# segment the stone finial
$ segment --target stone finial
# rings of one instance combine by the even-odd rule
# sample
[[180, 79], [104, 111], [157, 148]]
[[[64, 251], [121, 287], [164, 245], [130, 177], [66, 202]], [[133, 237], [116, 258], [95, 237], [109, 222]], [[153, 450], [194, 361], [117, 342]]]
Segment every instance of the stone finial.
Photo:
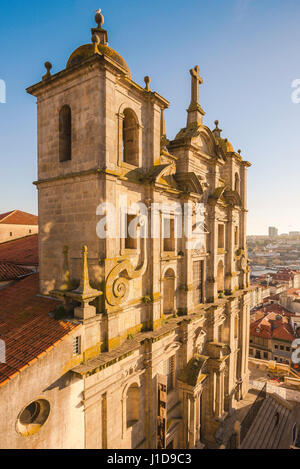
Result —
[[74, 313], [75, 317], [83, 319], [88, 319], [96, 315], [96, 308], [88, 304], [99, 296], [103, 294], [101, 291], [94, 289], [90, 286], [89, 279], [88, 267], [87, 254], [87, 246], [83, 246], [82, 251], [82, 265], [80, 283], [79, 287], [77, 289], [67, 292], [66, 296], [82, 304], [74, 309]]
[[238, 154], [241, 155], [241, 149], [238, 149]]
[[160, 127], [161, 141], [161, 151], [165, 150], [165, 151], [167, 150], [166, 147], [169, 143], [169, 141], [167, 138], [166, 133], [166, 129], [164, 113], [164, 109], [161, 109], [161, 123]]
[[46, 80], [50, 78], [51, 76], [51, 72], [50, 72], [52, 68], [52, 64], [48, 61], [47, 62], [46, 61], [44, 65], [45, 67], [47, 72], [46, 73], [42, 78], [42, 80]]
[[92, 35], [92, 41], [95, 45], [100, 43], [101, 44], [107, 45], [108, 41], [108, 35], [106, 30], [101, 27], [104, 23], [104, 17], [102, 13], [100, 8], [98, 11], [97, 9], [95, 16], [95, 20], [97, 24], [97, 28], [93, 28], [91, 29]]
[[187, 124], [189, 125], [193, 124], [198, 125], [202, 124], [202, 119], [205, 114], [199, 103], [199, 84], [203, 84], [203, 80], [199, 73], [199, 66], [197, 65], [190, 70], [191, 80], [191, 100], [190, 105], [188, 109], [188, 117]]
[[214, 122], [216, 127], [215, 128], [213, 131], [214, 136], [218, 138], [222, 137], [221, 136], [222, 129], [221, 129], [217, 126], [219, 126], [219, 122], [218, 120], [214, 120], [216, 121]]
[[150, 92], [151, 90], [149, 84], [150, 86], [151, 78], [149, 76], [145, 76], [144, 79], [144, 80], [146, 87], [145, 85], [145, 90]]
[[87, 246], [83, 246], [82, 251], [82, 265], [81, 274], [80, 285], [77, 290], [76, 288], [76, 293], [80, 293], [84, 297], [89, 294], [92, 289], [89, 282], [88, 264], [87, 257], [87, 253], [88, 251]]

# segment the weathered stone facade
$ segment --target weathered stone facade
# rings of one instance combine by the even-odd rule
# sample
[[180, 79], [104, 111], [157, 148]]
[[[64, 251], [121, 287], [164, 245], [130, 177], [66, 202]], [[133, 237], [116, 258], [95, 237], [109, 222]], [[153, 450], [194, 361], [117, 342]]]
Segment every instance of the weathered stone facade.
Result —
[[[107, 32], [102, 28], [103, 16], [97, 13], [98, 27], [92, 30], [92, 44], [82, 46], [71, 55], [65, 70], [51, 76], [49, 63], [43, 81], [27, 89], [38, 101], [38, 179], [40, 250], [40, 292], [62, 298], [67, 309], [74, 310], [75, 319], [82, 323], [81, 352], [76, 358], [71, 372], [81, 379], [83, 390], [84, 448], [154, 448], [159, 447], [194, 448], [204, 443], [219, 444], [222, 440], [222, 427], [227, 416], [234, 412], [236, 401], [242, 399], [248, 389], [249, 310], [250, 301], [246, 238], [246, 172], [249, 165], [222, 135], [217, 123], [213, 132], [202, 123], [204, 113], [198, 101], [200, 77], [198, 67], [191, 69], [192, 90], [186, 128], [181, 129], [173, 141], [166, 139], [164, 112], [169, 102], [151, 89], [147, 76], [145, 89], [132, 81], [128, 66], [118, 54], [107, 46]], [[121, 200], [126, 200], [127, 223], [131, 214], [127, 210], [134, 204], [144, 204], [148, 209], [147, 218], [150, 224], [154, 215], [150, 205], [158, 203], [155, 221], [156, 236], [141, 237], [142, 226], [137, 227], [138, 239], [130, 240], [116, 236], [100, 239], [96, 231], [105, 214], [96, 211], [100, 203], [113, 204], [119, 211]], [[194, 249], [186, 233], [177, 239], [173, 234], [179, 219], [161, 204], [189, 205], [195, 208], [198, 203], [204, 204], [204, 244]], [[165, 218], [173, 231], [169, 240], [164, 240]], [[161, 412], [158, 420], [158, 390], [160, 390]], [[69, 446], [61, 440], [59, 447]], [[89, 247], [82, 252], [82, 245]]]

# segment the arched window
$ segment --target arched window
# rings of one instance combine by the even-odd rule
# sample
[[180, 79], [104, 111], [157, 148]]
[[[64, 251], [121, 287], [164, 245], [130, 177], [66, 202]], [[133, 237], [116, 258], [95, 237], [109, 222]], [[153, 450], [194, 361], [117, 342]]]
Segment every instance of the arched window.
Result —
[[129, 387], [127, 392], [126, 407], [126, 414], [127, 428], [128, 428], [134, 425], [139, 419], [139, 404], [140, 406], [139, 400], [140, 396], [139, 395], [139, 388], [137, 383], [134, 383]]
[[217, 272], [217, 286], [218, 292], [219, 292], [224, 290], [224, 265], [222, 260], [220, 260], [218, 265]]
[[139, 135], [139, 127], [137, 118], [134, 112], [130, 109], [124, 109], [123, 132], [123, 161], [132, 165], [139, 166], [139, 141], [138, 143]]
[[174, 309], [175, 289], [175, 277], [174, 272], [172, 269], [168, 269], [165, 274], [163, 282], [163, 313], [165, 314], [169, 314], [174, 313]]
[[235, 179], [234, 190], [239, 193], [240, 193], [240, 182], [238, 173], [235, 174]]
[[64, 105], [61, 109], [59, 115], [59, 161], [61, 162], [71, 160], [72, 146], [72, 133], [71, 110], [68, 105]]

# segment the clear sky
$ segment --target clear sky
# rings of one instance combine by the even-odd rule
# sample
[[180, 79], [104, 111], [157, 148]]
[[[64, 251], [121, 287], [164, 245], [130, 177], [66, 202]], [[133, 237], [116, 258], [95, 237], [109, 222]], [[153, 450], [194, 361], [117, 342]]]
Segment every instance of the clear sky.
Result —
[[5, 81], [7, 89], [6, 104], [0, 104], [1, 170], [0, 213], [17, 208], [37, 214], [37, 192], [31, 181], [36, 180], [36, 99], [25, 93], [25, 88], [39, 81], [45, 72], [43, 64], [47, 60], [52, 61], [54, 73], [64, 68], [69, 55], [77, 46], [90, 42], [90, 28], [94, 26], [94, 12], [101, 7], [105, 18], [105, 27], [109, 34], [109, 44], [125, 58], [137, 83], [142, 84], [145, 75], [151, 75], [151, 88], [166, 97], [172, 104], [166, 113], [167, 135], [170, 139], [185, 125], [190, 89], [189, 69], [198, 63], [204, 82], [200, 89], [200, 103], [206, 112], [204, 123], [213, 129], [215, 119], [219, 119], [223, 137], [228, 137], [236, 150], [242, 148], [242, 156], [253, 164], [248, 173], [248, 234], [265, 234], [269, 225], [277, 226], [280, 233], [300, 229], [300, 104], [292, 104], [292, 81], [300, 77], [300, 0], [171, 0], [143, 2], [139, 0], [53, 0], [49, 1], [31, 0], [1, 1], [0, 46], [1, 56], [0, 79]]

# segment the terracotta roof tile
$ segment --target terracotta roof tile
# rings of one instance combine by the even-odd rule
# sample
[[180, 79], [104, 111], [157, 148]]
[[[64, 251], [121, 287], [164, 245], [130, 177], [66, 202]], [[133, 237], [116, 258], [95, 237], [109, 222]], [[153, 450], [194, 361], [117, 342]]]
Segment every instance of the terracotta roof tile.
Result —
[[30, 275], [32, 272], [32, 270], [11, 263], [0, 261], [0, 282], [14, 280], [18, 279], [27, 275]]
[[35, 215], [25, 212], [19, 210], [16, 210], [2, 214], [0, 214], [0, 224], [9, 224], [28, 225], [38, 225], [38, 217]]
[[[278, 339], [287, 341], [292, 342], [295, 338], [292, 328], [289, 323], [289, 316], [292, 314], [287, 315], [284, 308], [279, 305], [269, 305], [270, 312], [266, 312], [264, 306], [265, 315], [250, 324], [250, 335], [253, 336], [269, 339]], [[279, 307], [274, 309], [274, 306]]]
[[0, 261], [4, 261], [20, 265], [38, 265], [38, 235], [36, 234], [22, 238], [21, 238], [3, 243], [0, 244]]
[[0, 214], [0, 222], [9, 215], [13, 213], [13, 211], [9, 211], [11, 212], [5, 212], [7, 213]]
[[8, 379], [10, 380], [23, 369], [29, 366], [51, 349], [65, 337], [69, 333], [79, 325], [76, 322], [56, 320], [50, 317], [49, 313], [54, 310], [61, 303], [54, 299], [38, 296], [39, 288], [38, 274], [33, 274], [0, 291], [0, 339], [4, 340], [6, 348], [6, 364], [0, 364], [0, 385], [4, 384]]

